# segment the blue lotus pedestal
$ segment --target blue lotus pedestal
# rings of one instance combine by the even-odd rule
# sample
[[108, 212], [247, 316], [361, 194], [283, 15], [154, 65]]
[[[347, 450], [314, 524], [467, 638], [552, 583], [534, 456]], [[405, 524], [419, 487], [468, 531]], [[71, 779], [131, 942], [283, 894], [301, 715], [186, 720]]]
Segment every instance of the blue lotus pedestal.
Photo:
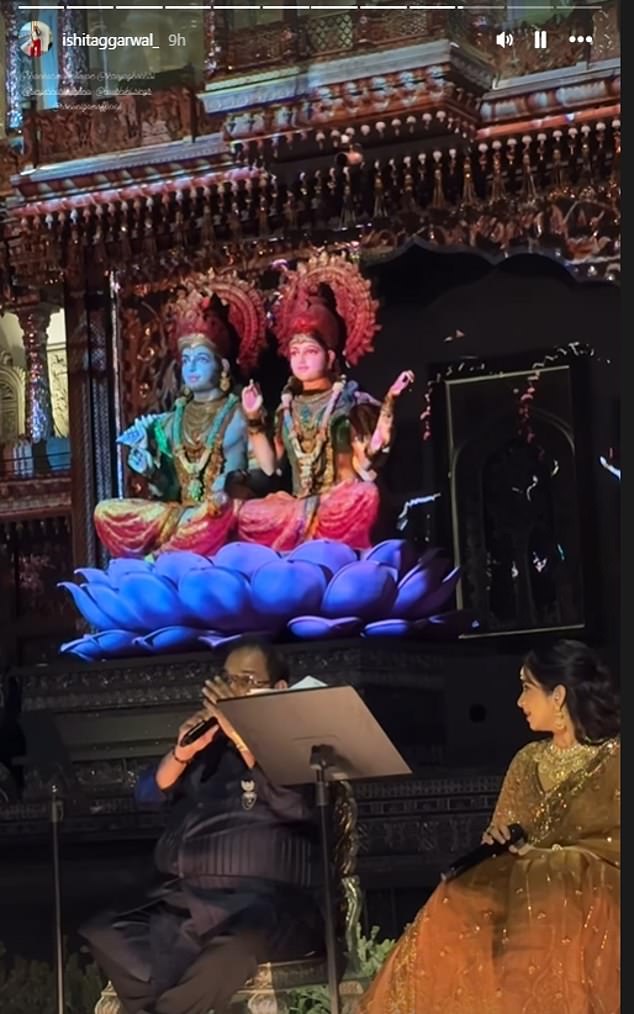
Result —
[[386, 541], [361, 554], [338, 542], [317, 540], [303, 544], [291, 553], [281, 554], [266, 547], [238, 542], [226, 545], [211, 559], [188, 552], [166, 553], [154, 562], [136, 559], [114, 559], [105, 570], [82, 568], [75, 572], [80, 581], [62, 583], [91, 632], [62, 646], [62, 652], [88, 661], [167, 654], [223, 646], [246, 634], [281, 640], [316, 641], [354, 637], [429, 640], [454, 640], [478, 626], [476, 617], [451, 607], [460, 572], [438, 548], [420, 553], [409, 542], [394, 539]]

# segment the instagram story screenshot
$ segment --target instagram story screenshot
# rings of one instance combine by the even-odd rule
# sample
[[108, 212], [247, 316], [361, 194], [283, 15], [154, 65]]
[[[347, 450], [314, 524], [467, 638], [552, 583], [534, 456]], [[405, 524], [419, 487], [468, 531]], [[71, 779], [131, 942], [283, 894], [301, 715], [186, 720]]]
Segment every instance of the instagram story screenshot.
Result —
[[549, 0], [200, 3], [0, 0], [0, 1014], [414, 1014], [620, 1014], [621, 343], [621, 0]]

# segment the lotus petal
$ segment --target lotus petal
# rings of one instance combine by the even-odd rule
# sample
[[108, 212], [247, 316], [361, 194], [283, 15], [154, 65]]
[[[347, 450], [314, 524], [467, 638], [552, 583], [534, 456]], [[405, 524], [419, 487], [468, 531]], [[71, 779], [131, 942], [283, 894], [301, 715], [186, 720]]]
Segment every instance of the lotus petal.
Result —
[[412, 632], [414, 625], [411, 621], [400, 619], [387, 619], [367, 624], [363, 629], [362, 636], [367, 637], [403, 637], [407, 636]]
[[79, 639], [62, 645], [60, 652], [67, 654], [74, 654], [86, 660], [91, 661], [138, 654], [138, 650], [135, 651], [134, 637], [129, 631], [112, 629], [95, 635], [86, 635]]
[[358, 633], [362, 625], [360, 617], [342, 617], [335, 619], [330, 619], [320, 616], [307, 616], [299, 616], [289, 622], [288, 629], [295, 636], [303, 640], [321, 639], [348, 636]]
[[137, 654], [141, 653], [135, 647], [135, 640], [134, 636], [130, 631], [113, 629], [114, 630], [105, 631], [94, 635], [94, 640], [98, 643], [101, 653], [101, 658], [118, 657]]
[[418, 561], [418, 567], [427, 567], [432, 561], [437, 559], [439, 556], [444, 555], [443, 550], [439, 548], [431, 547], [423, 552]]
[[331, 576], [346, 566], [358, 560], [358, 555], [351, 547], [333, 540], [313, 540], [302, 544], [286, 556], [288, 560], [309, 562], [325, 567]]
[[61, 645], [60, 650], [61, 654], [75, 655], [85, 661], [94, 661], [101, 658], [100, 653], [101, 649], [95, 638], [90, 635], [84, 635], [83, 637]]
[[142, 604], [136, 602], [128, 596], [120, 589], [116, 590], [106, 585], [99, 584], [91, 586], [84, 586], [87, 593], [110, 619], [107, 629], [115, 628], [140, 633], [146, 632], [147, 628], [141, 612]]
[[174, 625], [161, 628], [143, 637], [134, 638], [134, 644], [153, 654], [167, 653], [175, 650], [195, 647], [199, 638], [200, 630], [185, 626]]
[[75, 606], [84, 618], [90, 625], [98, 630], [106, 630], [111, 629], [114, 625], [112, 619], [96, 602], [87, 592], [88, 585], [79, 586], [73, 582], [59, 582], [58, 587], [66, 589], [72, 596]]
[[325, 616], [334, 618], [343, 616], [358, 615], [367, 622], [383, 618], [388, 615], [396, 595], [396, 583], [389, 569], [371, 561], [361, 561], [349, 565], [340, 570], [332, 579], [323, 598], [322, 609]]
[[204, 570], [198, 570], [184, 575], [179, 584], [179, 595], [182, 602], [199, 626], [207, 630], [216, 630], [224, 634], [237, 634], [252, 627], [252, 613], [248, 580], [242, 574], [234, 573], [224, 568], [215, 567]]
[[425, 598], [422, 610], [418, 613], [419, 617], [429, 616], [435, 614], [451, 599], [460, 578], [460, 567], [456, 567], [445, 577], [440, 585]]
[[152, 631], [175, 625], [186, 626], [191, 619], [174, 586], [170, 581], [153, 573], [143, 574], [129, 574], [122, 579], [118, 593], [142, 621], [143, 631]]
[[109, 586], [111, 585], [108, 574], [104, 571], [90, 567], [83, 568], [79, 568], [74, 571], [74, 574], [81, 577], [89, 584], [105, 584]]
[[275, 563], [264, 564], [253, 576], [251, 582], [251, 601], [258, 615], [265, 619], [267, 626], [284, 625], [292, 617], [306, 613], [314, 613], [319, 610], [328, 582], [322, 568], [316, 564], [303, 561], [288, 561], [278, 559]]
[[417, 562], [417, 551], [413, 544], [405, 540], [391, 539], [382, 542], [373, 547], [364, 554], [364, 559], [387, 565], [396, 569], [400, 577], [406, 574]]
[[141, 572], [144, 573], [151, 572], [154, 566], [145, 560], [134, 558], [115, 558], [109, 562], [107, 574], [113, 587], [117, 587], [122, 578], [128, 574]]
[[234, 542], [226, 545], [217, 552], [214, 558], [215, 565], [240, 573], [249, 578], [262, 566], [279, 561], [279, 554], [269, 547], [247, 542]]
[[211, 632], [199, 635], [198, 641], [214, 649], [225, 646], [239, 641], [245, 638], [256, 638], [261, 640], [265, 640], [271, 635], [257, 631], [253, 631], [229, 636], [223, 634]]
[[426, 563], [420, 562], [405, 575], [400, 583], [400, 587], [405, 587], [409, 581], [414, 580], [418, 574], [424, 575], [424, 594], [426, 595], [437, 589], [450, 569], [450, 561], [444, 556], [438, 556]]
[[399, 573], [396, 568], [384, 563], [380, 563], [379, 566], [389, 574], [390, 574], [393, 579], [396, 586], [398, 586], [399, 578]]
[[427, 567], [419, 565], [411, 570], [400, 582], [395, 600], [391, 612], [393, 618], [417, 619], [428, 613], [427, 602], [428, 596], [437, 590], [442, 584], [442, 579], [447, 572], [450, 564], [444, 559], [432, 561]]
[[154, 573], [158, 576], [167, 579], [177, 586], [184, 575], [192, 570], [208, 569], [213, 566], [212, 562], [204, 556], [188, 551], [175, 551], [161, 554], [157, 559], [154, 568]]

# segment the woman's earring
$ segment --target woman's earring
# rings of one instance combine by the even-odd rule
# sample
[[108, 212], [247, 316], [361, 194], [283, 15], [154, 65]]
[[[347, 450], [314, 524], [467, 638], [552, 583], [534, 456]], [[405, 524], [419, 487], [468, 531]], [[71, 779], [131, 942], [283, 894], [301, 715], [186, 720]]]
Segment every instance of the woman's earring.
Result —
[[566, 720], [563, 706], [558, 708], [554, 721], [554, 725], [555, 731], [562, 732], [566, 727]]

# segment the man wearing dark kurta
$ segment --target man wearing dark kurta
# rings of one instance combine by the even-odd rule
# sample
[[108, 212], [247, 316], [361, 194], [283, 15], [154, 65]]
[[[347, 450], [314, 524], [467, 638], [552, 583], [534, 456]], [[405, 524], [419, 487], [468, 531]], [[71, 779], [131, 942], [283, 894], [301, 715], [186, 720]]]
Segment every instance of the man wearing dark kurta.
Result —
[[[170, 804], [167, 826], [155, 849], [156, 883], [137, 905], [124, 912], [105, 912], [81, 929], [101, 967], [110, 978], [126, 1014], [220, 1014], [228, 1009], [231, 998], [263, 961], [295, 959], [322, 949], [323, 933], [315, 892], [318, 851], [312, 789], [292, 789], [273, 785], [227, 721], [188, 747], [180, 745], [185, 732], [201, 719], [200, 712], [180, 728], [176, 745], [157, 767], [138, 780], [136, 795], [141, 804], [167, 798]], [[256, 669], [253, 652], [262, 654], [260, 680], [250, 677], [253, 689], [282, 686], [269, 649], [245, 646], [234, 649], [225, 666], [252, 672]]]

